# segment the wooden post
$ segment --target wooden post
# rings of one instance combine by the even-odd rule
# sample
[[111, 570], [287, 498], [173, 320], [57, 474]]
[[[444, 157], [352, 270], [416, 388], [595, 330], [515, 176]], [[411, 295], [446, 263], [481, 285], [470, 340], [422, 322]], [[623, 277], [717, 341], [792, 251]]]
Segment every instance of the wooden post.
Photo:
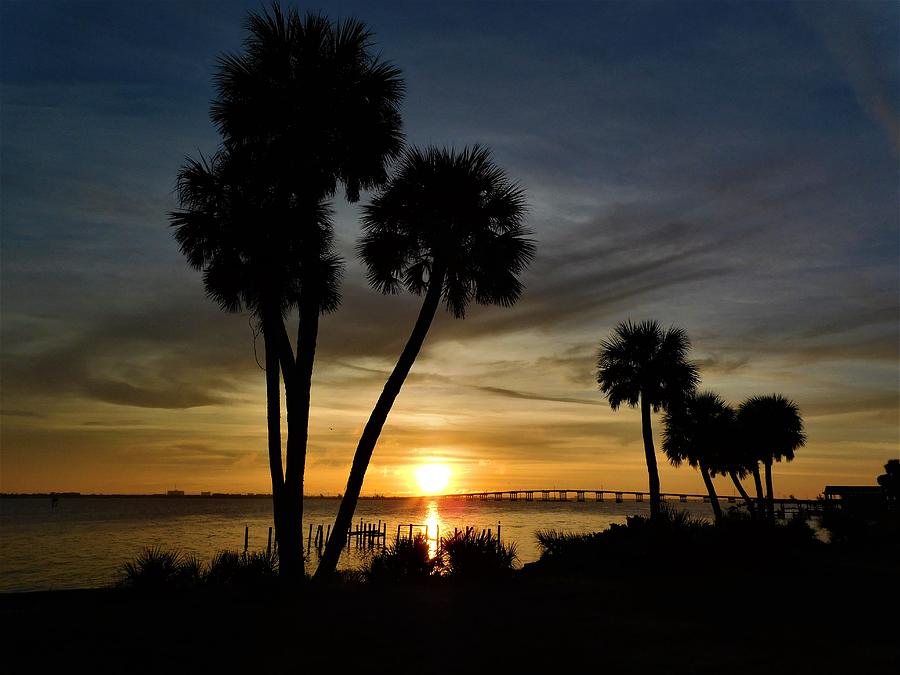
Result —
[[498, 544], [500, 540], [501, 528], [501, 524], [499, 520], [498, 523], [497, 532], [497, 536]]
[[272, 538], [273, 528], [269, 525], [268, 532], [267, 553], [267, 557], [270, 557], [272, 553]]
[[311, 545], [312, 535], [312, 531], [313, 527], [311, 523], [310, 522], [309, 528], [307, 546], [307, 553], [311, 550], [310, 545]]
[[330, 538], [331, 526], [330, 522], [328, 525], [326, 537], [326, 543]]
[[249, 536], [249, 525], [245, 526], [244, 548], [244, 553], [246, 554], [248, 550]]
[[401, 530], [401, 526], [398, 522], [397, 531], [397, 536], [395, 541], [399, 541], [400, 539]]
[[413, 538], [413, 525], [411, 522], [409, 525], [409, 537], [411, 541]]

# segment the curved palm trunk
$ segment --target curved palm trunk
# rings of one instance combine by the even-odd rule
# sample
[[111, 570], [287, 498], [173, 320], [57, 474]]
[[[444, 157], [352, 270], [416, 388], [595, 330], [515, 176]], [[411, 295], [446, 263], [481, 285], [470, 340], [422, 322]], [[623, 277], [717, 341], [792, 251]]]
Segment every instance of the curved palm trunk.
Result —
[[757, 500], [757, 506], [758, 512], [761, 516], [765, 511], [765, 503], [763, 490], [758, 463], [752, 467], [752, 473], [754, 478]]
[[735, 486], [739, 493], [745, 501], [748, 509], [751, 515], [755, 515], [755, 506], [753, 501], [745, 489], [737, 476], [736, 472], [732, 471], [729, 474]]
[[708, 492], [716, 521], [722, 520], [722, 512], [715, 488], [709, 473], [708, 469], [704, 463], [700, 463], [700, 472]]
[[285, 380], [288, 435], [286, 453], [284, 500], [284, 527], [286, 532], [280, 544], [279, 562], [281, 571], [287, 579], [298, 581], [304, 578], [303, 557], [303, 497], [308, 434], [311, 382], [317, 342], [319, 315], [318, 302], [301, 298], [296, 363], [292, 358], [286, 332], [282, 331], [282, 356], [293, 368], [293, 375]]
[[649, 403], [641, 395], [642, 432], [649, 480], [650, 502], [651, 520], [657, 520], [660, 515], [660, 483], [651, 426], [651, 411]]
[[276, 337], [275, 328], [270, 322], [264, 326], [263, 334], [265, 349], [265, 362], [267, 406], [268, 455], [272, 486], [273, 506], [273, 517], [277, 543], [284, 527], [283, 520], [283, 505], [284, 481], [281, 450], [280, 401], [279, 350], [276, 346]]
[[414, 328], [397, 363], [387, 381], [360, 438], [354, 457], [347, 484], [331, 534], [315, 575], [316, 579], [326, 577], [334, 572], [341, 552], [345, 543], [345, 536], [351, 524], [367, 468], [386, 419], [424, 341], [438, 307], [443, 286], [444, 274], [442, 270], [430, 280], [428, 289]]
[[767, 515], [770, 520], [774, 520], [774, 500], [772, 476], [772, 459], [767, 459], [764, 463], [765, 469], [766, 491], [766, 507]]

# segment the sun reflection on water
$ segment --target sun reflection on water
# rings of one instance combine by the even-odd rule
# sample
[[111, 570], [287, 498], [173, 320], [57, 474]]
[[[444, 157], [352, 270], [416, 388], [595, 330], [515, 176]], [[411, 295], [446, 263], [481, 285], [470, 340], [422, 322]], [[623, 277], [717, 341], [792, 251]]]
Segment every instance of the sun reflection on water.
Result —
[[440, 538], [440, 514], [438, 508], [438, 501], [435, 499], [429, 501], [426, 507], [425, 522], [429, 556], [433, 558], [437, 555]]

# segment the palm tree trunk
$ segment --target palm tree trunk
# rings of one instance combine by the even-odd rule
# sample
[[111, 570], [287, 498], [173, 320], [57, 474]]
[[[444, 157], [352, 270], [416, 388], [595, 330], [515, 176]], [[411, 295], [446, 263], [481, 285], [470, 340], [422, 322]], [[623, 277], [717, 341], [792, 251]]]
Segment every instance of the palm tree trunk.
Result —
[[660, 501], [660, 483], [651, 426], [651, 407], [642, 394], [641, 398], [642, 432], [649, 480], [650, 502], [651, 520], [657, 520], [661, 514]]
[[386, 383], [360, 438], [354, 457], [347, 484], [331, 534], [315, 575], [317, 579], [327, 577], [333, 573], [344, 545], [346, 533], [351, 524], [367, 468], [384, 424], [395, 400], [420, 350], [438, 308], [443, 287], [444, 271], [432, 270], [432, 277], [415, 325], [400, 357]]
[[279, 360], [275, 330], [271, 323], [267, 322], [263, 331], [265, 350], [265, 362], [267, 405], [268, 449], [273, 501], [273, 518], [276, 535], [276, 543], [283, 530], [283, 507], [284, 479], [282, 461], [280, 417], [280, 393]]
[[764, 461], [766, 486], [766, 503], [767, 515], [770, 520], [774, 520], [774, 500], [772, 476], [772, 461], [770, 457]]
[[[288, 434], [286, 456], [285, 485], [286, 518], [289, 546], [285, 552], [280, 553], [279, 560], [286, 577], [296, 581], [303, 579], [303, 503], [305, 468], [307, 449], [311, 384], [317, 341], [319, 314], [319, 306], [315, 299], [301, 297], [296, 362], [290, 386], [286, 386], [286, 399]], [[283, 339], [288, 340], [285, 332]]]
[[742, 497], [745, 501], [748, 509], [751, 515], [755, 515], [755, 511], [754, 502], [744, 488], [741, 482], [737, 476], [736, 472], [732, 471], [729, 474], [735, 486]]
[[763, 490], [758, 463], [751, 468], [755, 484], [757, 499], [757, 506], [759, 514], [762, 515], [765, 511], [765, 503]]
[[716, 522], [722, 520], [722, 512], [715, 488], [706, 465], [704, 463], [700, 463], [700, 472], [709, 495]]

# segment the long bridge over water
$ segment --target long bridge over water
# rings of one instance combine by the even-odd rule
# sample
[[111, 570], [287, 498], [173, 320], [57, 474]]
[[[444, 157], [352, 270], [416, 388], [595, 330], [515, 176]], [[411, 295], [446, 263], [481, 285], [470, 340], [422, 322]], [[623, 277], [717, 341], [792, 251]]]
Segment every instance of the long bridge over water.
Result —
[[[602, 502], [608, 499], [617, 503], [628, 501], [642, 502], [649, 499], [650, 493], [646, 491], [595, 489], [569, 489], [553, 488], [546, 489], [504, 490], [448, 494], [443, 496], [452, 499], [508, 501], [571, 501], [570, 494], [575, 501], [583, 502], [588, 500]], [[823, 509], [824, 500], [808, 500], [788, 498], [786, 499], [775, 499], [774, 502], [780, 510], [802, 510], [817, 511]], [[667, 493], [660, 493], [661, 501], [676, 501], [680, 503], [695, 502], [710, 503], [709, 494], [679, 493]], [[743, 498], [735, 495], [719, 495], [719, 500], [728, 503], [743, 503]]]

